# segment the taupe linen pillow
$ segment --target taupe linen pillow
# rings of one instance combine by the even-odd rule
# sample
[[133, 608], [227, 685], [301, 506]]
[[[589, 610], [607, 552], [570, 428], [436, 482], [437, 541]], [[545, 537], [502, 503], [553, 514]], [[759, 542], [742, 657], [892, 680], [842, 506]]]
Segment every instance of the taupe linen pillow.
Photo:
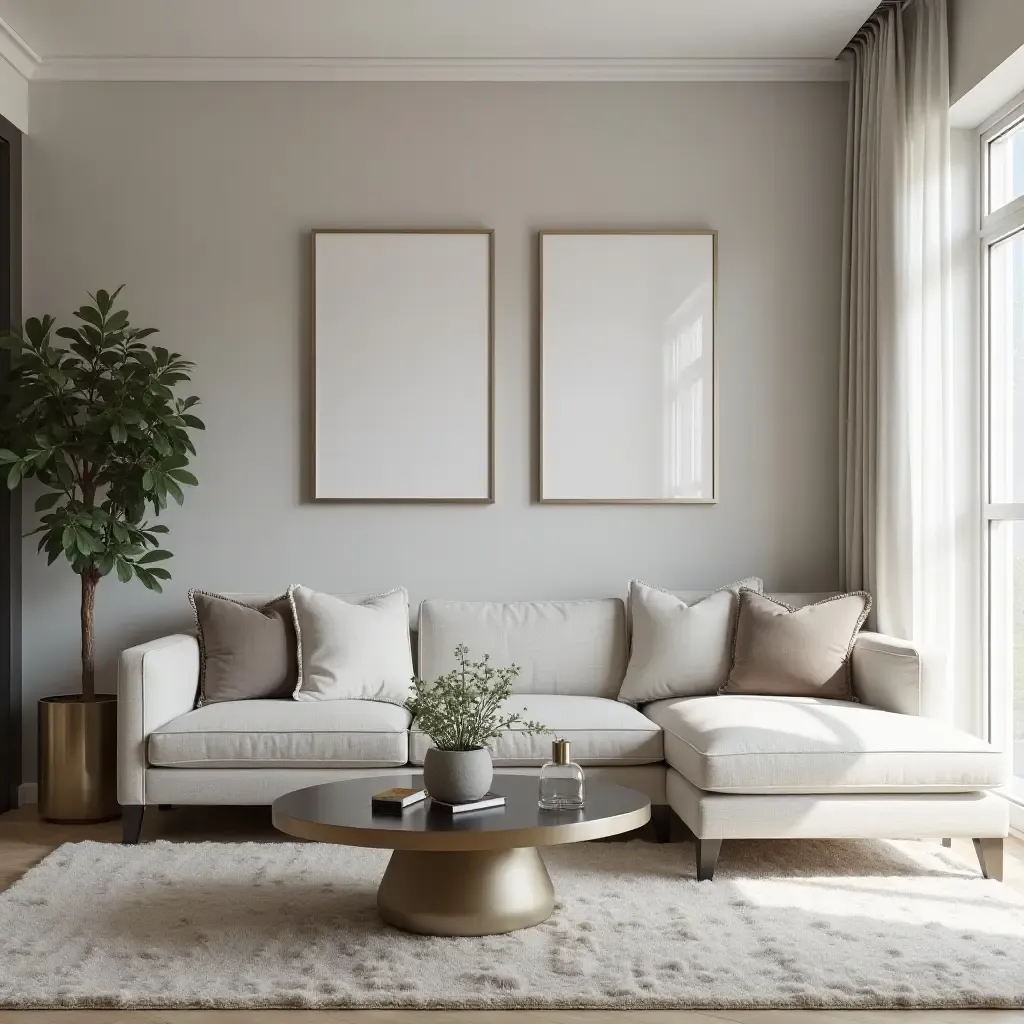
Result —
[[854, 696], [849, 671], [849, 660], [854, 641], [871, 607], [871, 597], [863, 592], [841, 595], [798, 609], [743, 588], [740, 592], [739, 611], [733, 649], [733, 664], [728, 680], [719, 692], [723, 694], [746, 694], [812, 697], [853, 700]]
[[196, 616], [200, 653], [200, 692], [198, 706], [210, 703], [247, 699], [290, 697], [297, 684], [297, 642], [287, 593], [258, 609], [230, 598], [192, 589], [188, 594]]

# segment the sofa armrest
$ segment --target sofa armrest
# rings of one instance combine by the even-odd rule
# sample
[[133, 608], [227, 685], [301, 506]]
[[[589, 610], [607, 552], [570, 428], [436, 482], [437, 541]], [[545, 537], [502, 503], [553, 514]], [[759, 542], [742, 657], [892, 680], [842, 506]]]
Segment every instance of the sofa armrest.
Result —
[[923, 717], [942, 718], [944, 713], [944, 689], [943, 660], [940, 654], [925, 654], [912, 642], [878, 633], [861, 632], [855, 642], [852, 655], [852, 680], [854, 693], [863, 703], [881, 710]]
[[122, 805], [145, 804], [146, 741], [152, 731], [193, 709], [199, 677], [199, 647], [195, 636], [180, 634], [159, 639], [122, 651], [118, 665], [118, 800]]

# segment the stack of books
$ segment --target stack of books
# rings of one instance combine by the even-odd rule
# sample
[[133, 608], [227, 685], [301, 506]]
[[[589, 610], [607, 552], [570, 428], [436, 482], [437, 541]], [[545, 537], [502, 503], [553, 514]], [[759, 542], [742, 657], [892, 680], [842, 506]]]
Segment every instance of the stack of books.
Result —
[[[371, 808], [373, 813], [400, 813], [410, 807], [418, 805], [428, 797], [425, 789], [416, 789], [396, 787], [374, 795], [371, 799]], [[490, 792], [478, 800], [457, 804], [450, 804], [431, 798], [430, 808], [442, 814], [451, 815], [472, 811], [501, 807], [505, 805], [505, 797], [496, 793]]]

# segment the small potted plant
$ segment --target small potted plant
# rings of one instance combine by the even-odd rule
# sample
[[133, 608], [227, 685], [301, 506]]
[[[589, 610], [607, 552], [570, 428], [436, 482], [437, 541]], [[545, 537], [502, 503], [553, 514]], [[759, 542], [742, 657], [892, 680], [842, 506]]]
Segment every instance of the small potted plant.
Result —
[[[23, 333], [12, 332], [2, 342], [10, 351], [10, 388], [0, 412], [0, 467], [12, 491], [29, 477], [42, 485], [34, 507], [41, 517], [35, 532], [50, 564], [63, 557], [81, 581], [81, 692], [42, 698], [38, 706], [39, 763], [38, 802], [40, 817], [55, 821], [92, 821], [115, 817], [120, 813], [116, 797], [116, 695], [96, 692], [94, 656], [94, 601], [98, 581], [113, 572], [122, 583], [135, 579], [157, 593], [170, 574], [162, 563], [172, 555], [159, 544], [168, 527], [148, 522], [147, 511], [159, 515], [171, 499], [182, 504], [184, 486], [198, 483], [186, 467], [195, 451], [188, 432], [204, 425], [190, 410], [199, 399], [175, 397], [175, 386], [187, 381], [193, 365], [174, 352], [142, 342], [157, 329], [131, 327], [127, 310], [114, 308], [120, 288], [111, 293], [101, 289], [74, 313], [81, 323], [56, 330], [53, 316], [27, 319]], [[70, 342], [68, 349], [52, 345], [51, 332]]]
[[503, 705], [512, 694], [512, 683], [519, 673], [518, 666], [492, 667], [486, 654], [477, 662], [470, 661], [468, 647], [460, 644], [454, 651], [459, 666], [429, 684], [417, 678], [412, 679], [414, 694], [404, 703], [418, 726], [433, 742], [424, 759], [424, 786], [431, 796], [445, 803], [458, 804], [480, 799], [489, 791], [494, 776], [488, 742], [513, 728], [531, 735], [549, 731], [542, 724], [526, 720], [518, 713], [503, 713]]

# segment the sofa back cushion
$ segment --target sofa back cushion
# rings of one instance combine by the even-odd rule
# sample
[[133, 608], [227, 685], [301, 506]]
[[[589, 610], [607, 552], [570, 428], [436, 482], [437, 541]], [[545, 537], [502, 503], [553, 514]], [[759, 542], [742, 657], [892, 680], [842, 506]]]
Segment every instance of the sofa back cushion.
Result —
[[630, 583], [627, 602], [630, 630], [629, 662], [618, 700], [635, 705], [665, 698], [715, 694], [727, 680], [730, 671], [739, 589], [746, 587], [760, 593], [763, 585], [761, 579], [752, 577], [731, 584], [696, 600], [688, 601], [674, 594], [635, 580]]
[[521, 670], [513, 685], [513, 692], [578, 695], [616, 699], [625, 673], [627, 654], [625, 608], [620, 598], [586, 600], [516, 602], [512, 603], [424, 600], [419, 607], [419, 676], [429, 682], [455, 667], [454, 649], [464, 643], [472, 660], [479, 660], [486, 653], [496, 667], [515, 663]]

